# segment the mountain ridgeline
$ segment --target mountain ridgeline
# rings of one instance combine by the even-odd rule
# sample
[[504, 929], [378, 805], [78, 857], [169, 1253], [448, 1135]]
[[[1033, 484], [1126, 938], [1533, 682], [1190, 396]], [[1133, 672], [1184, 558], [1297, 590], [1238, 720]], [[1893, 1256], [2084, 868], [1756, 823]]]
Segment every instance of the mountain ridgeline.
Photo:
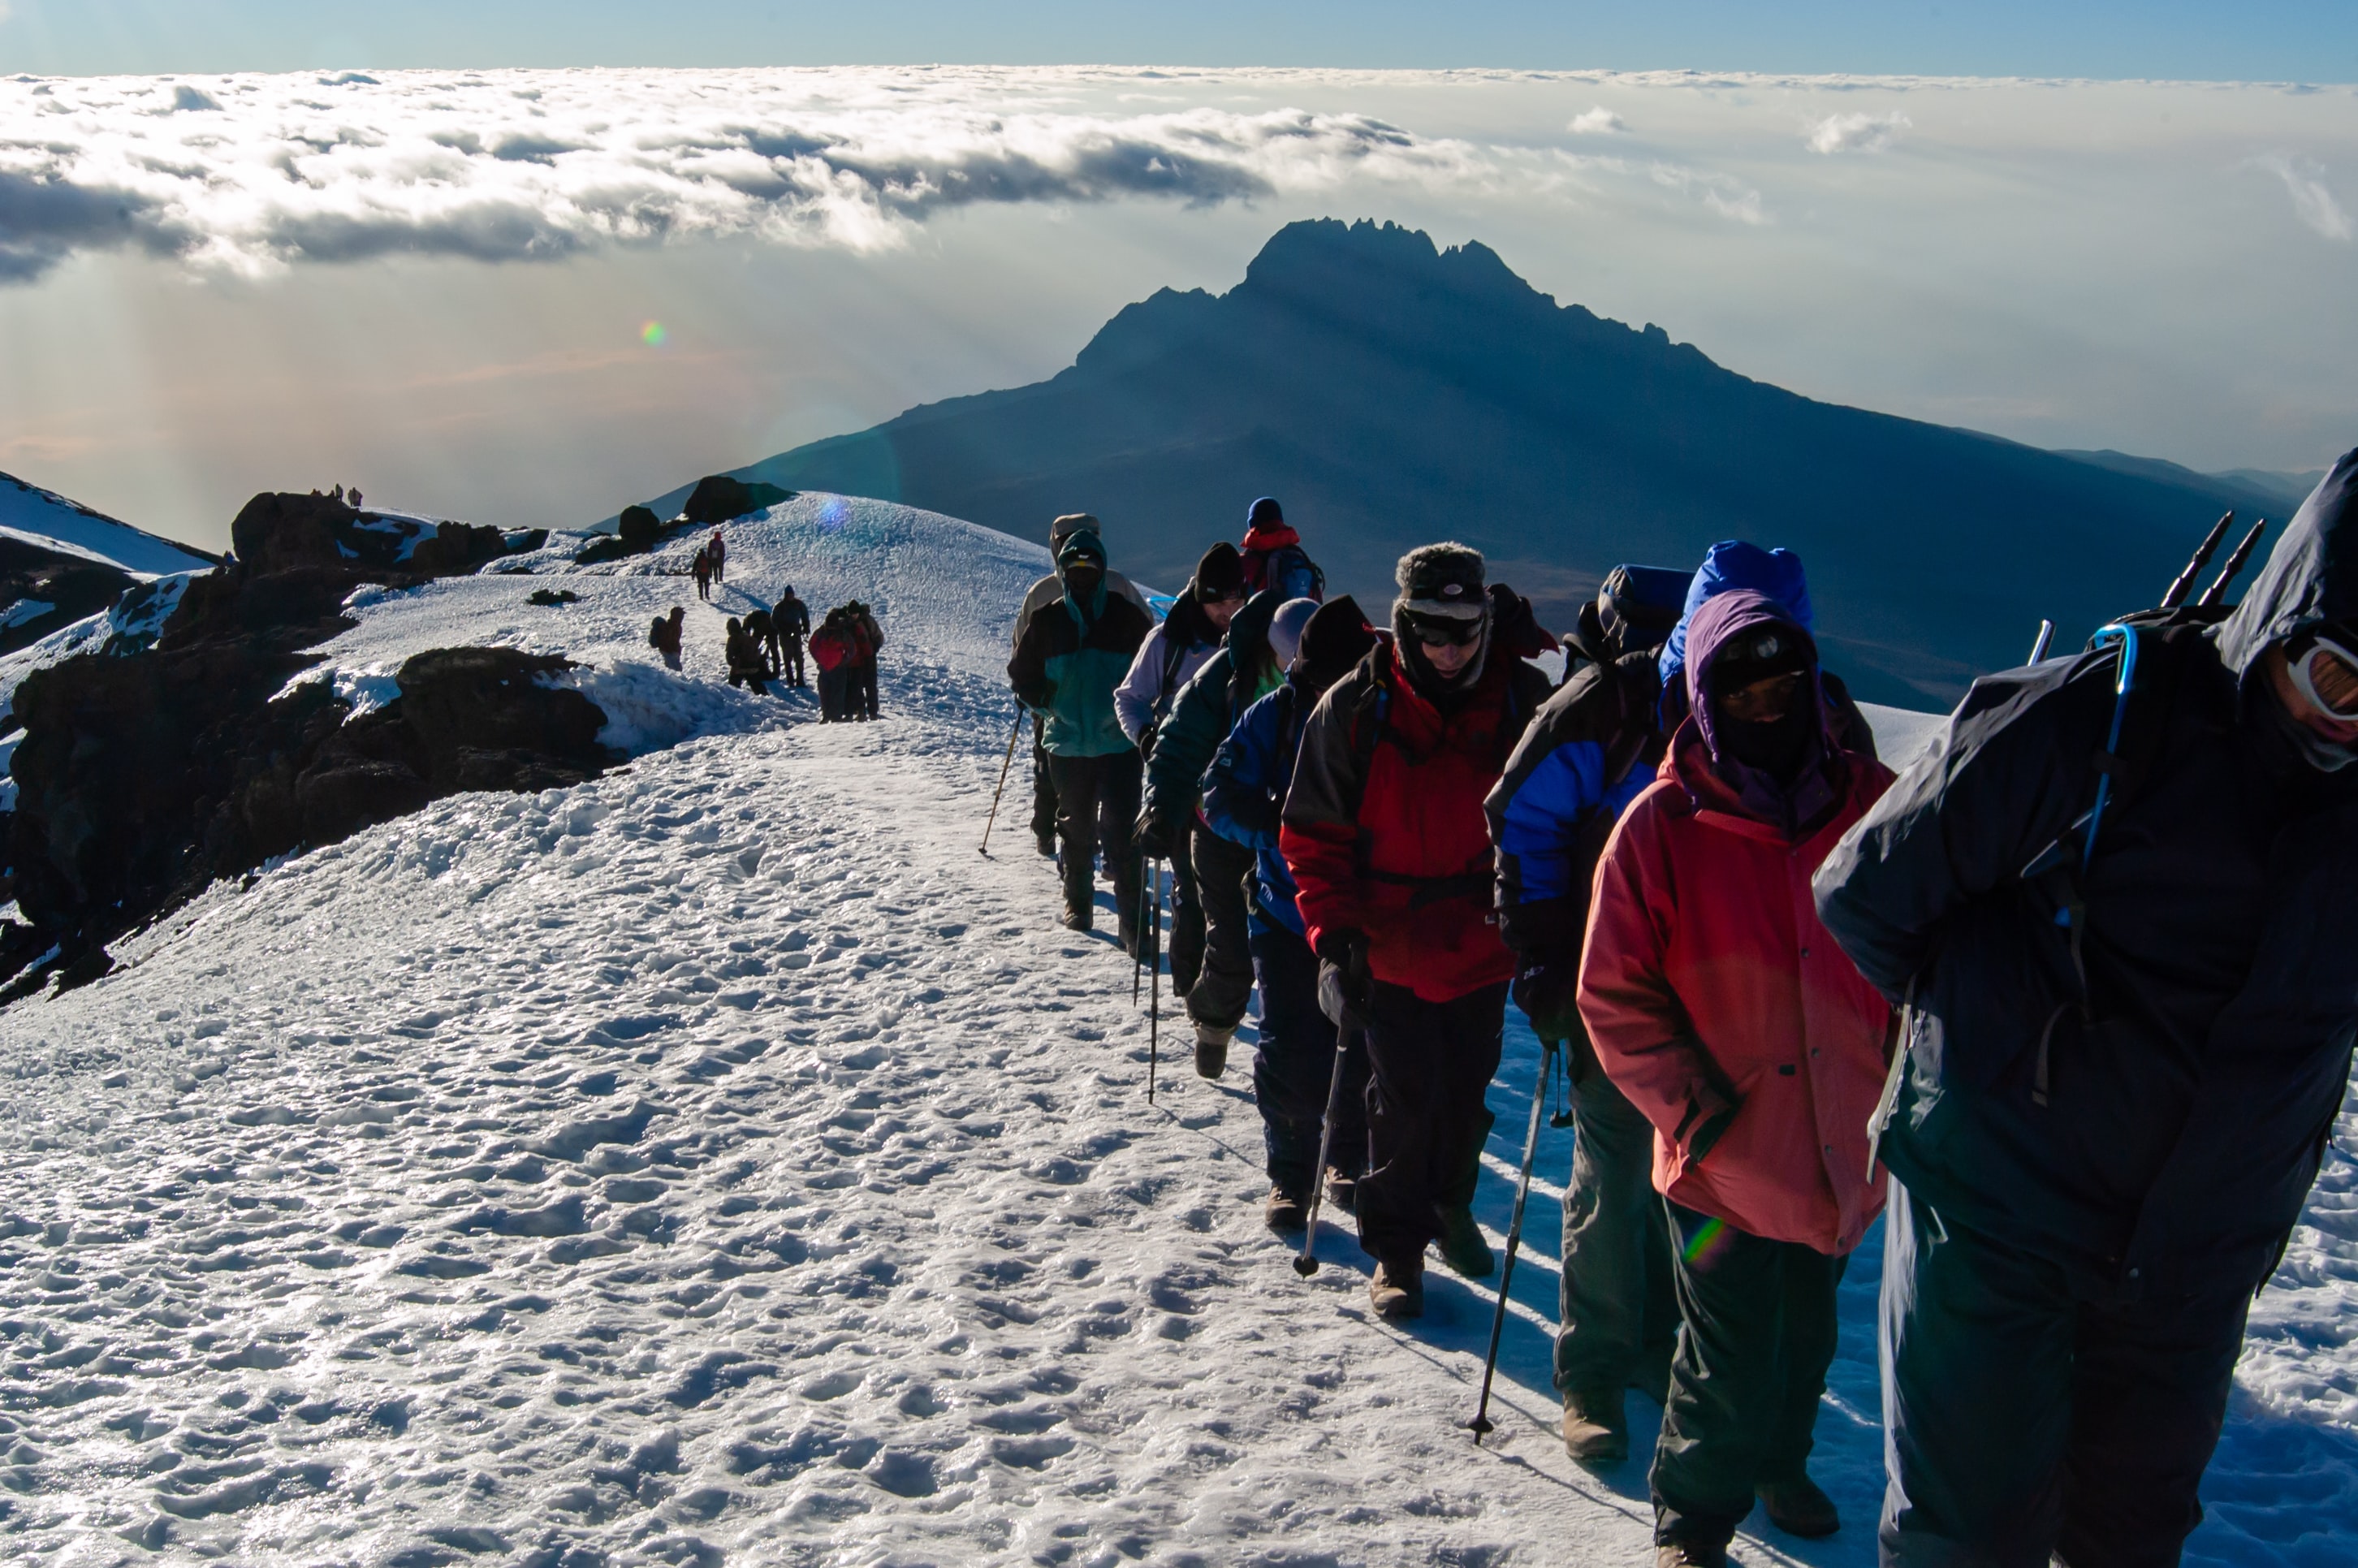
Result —
[[1736, 535], [1798, 549], [1807, 563], [1830, 657], [1865, 697], [1909, 706], [1949, 703], [1975, 674], [2020, 662], [2043, 615], [2077, 639], [2115, 614], [2150, 603], [2222, 510], [2285, 514], [2277, 497], [2256, 486], [2172, 467], [2089, 461], [1976, 433], [1814, 401], [1732, 373], [1650, 324], [1638, 330], [1538, 293], [1479, 243], [1441, 251], [1421, 231], [1321, 219], [1281, 230], [1226, 295], [1165, 290], [1117, 314], [1064, 372], [1041, 384], [921, 406], [868, 431], [814, 443], [736, 471], [744, 480], [896, 500], [1039, 540], [1055, 514], [1086, 509], [1102, 517], [1118, 565], [1147, 580], [1175, 588], [1211, 539], [1237, 536], [1252, 497], [1276, 493], [1337, 589], [1388, 600], [1392, 561], [1412, 544], [1452, 536], [1476, 546], [1559, 626], [1616, 561], [1691, 566], [1713, 541]]

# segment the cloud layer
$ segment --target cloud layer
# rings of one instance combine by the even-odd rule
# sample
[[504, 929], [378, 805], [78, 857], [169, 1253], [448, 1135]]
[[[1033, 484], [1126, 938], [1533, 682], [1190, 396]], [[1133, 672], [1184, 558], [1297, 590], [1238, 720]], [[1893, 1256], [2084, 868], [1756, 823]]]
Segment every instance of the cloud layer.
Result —
[[1898, 112], [1879, 114], [1855, 112], [1828, 115], [1809, 124], [1804, 140], [1810, 150], [1824, 156], [1848, 152], [1877, 153], [1887, 150], [1911, 122], [1907, 114]]
[[249, 275], [301, 261], [350, 261], [408, 252], [499, 260], [556, 258], [597, 245], [736, 234], [869, 250], [896, 243], [928, 213], [974, 204], [1086, 202], [1146, 196], [1203, 205], [1331, 187], [1350, 177], [1438, 182], [1464, 175], [1472, 148], [1415, 135], [1370, 116], [1290, 110], [1244, 114], [1201, 106], [1130, 115], [1077, 110], [1036, 84], [991, 92], [970, 73], [774, 71], [696, 73], [553, 71], [0, 81], [0, 280], [33, 278], [77, 251], [127, 248]]

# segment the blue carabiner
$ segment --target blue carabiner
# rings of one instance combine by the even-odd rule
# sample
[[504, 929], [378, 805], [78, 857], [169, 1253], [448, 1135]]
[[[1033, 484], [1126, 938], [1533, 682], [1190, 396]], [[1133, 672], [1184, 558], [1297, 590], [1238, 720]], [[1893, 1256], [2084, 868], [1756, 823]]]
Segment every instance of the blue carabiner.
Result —
[[[2116, 699], [2104, 753], [2109, 759], [2117, 760], [2126, 700], [2134, 684], [2138, 645], [2136, 629], [2115, 622], [2100, 628], [2090, 640], [2092, 651], [2117, 640], [2123, 649], [2116, 681]], [[2108, 800], [2111, 773], [2101, 773], [2082, 849], [2082, 864], [2083, 871], [2093, 866], [2100, 825]]]

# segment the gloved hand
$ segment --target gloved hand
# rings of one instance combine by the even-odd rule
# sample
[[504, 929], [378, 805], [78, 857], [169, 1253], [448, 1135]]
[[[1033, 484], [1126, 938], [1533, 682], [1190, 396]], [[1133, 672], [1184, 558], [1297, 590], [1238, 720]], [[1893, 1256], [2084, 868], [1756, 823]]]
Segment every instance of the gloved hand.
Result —
[[1546, 957], [1528, 959], [1511, 984], [1512, 1000], [1524, 1011], [1535, 1034], [1543, 1041], [1561, 1042], [1573, 1038], [1581, 1026], [1576, 1006], [1577, 958]]
[[1340, 1027], [1363, 1028], [1367, 1023], [1373, 982], [1368, 958], [1369, 940], [1364, 932], [1347, 927], [1322, 931], [1314, 949], [1322, 961], [1320, 979], [1321, 1010]]
[[1179, 838], [1179, 825], [1167, 814], [1150, 806], [1142, 811], [1134, 829], [1134, 836], [1140, 853], [1150, 860], [1167, 860], [1174, 856]]

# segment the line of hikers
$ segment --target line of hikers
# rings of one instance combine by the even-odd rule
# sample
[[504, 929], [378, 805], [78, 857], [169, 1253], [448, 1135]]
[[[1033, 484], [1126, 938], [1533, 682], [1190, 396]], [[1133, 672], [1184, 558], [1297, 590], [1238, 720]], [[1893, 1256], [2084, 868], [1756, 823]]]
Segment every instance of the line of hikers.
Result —
[[[1880, 1324], [1887, 1479], [1878, 1540], [1886, 1564], [2175, 1563], [2222, 1422], [2249, 1302], [2281, 1258], [2344, 1100], [2358, 1020], [2358, 451], [2309, 497], [2239, 607], [2169, 607], [2104, 630], [2085, 652], [1981, 679], [1927, 752], [1896, 780], [1841, 680], [1823, 665], [1802, 563], [1789, 551], [1723, 541], [1695, 571], [1617, 567], [1560, 643], [1466, 546], [1433, 543], [1401, 557], [1387, 627], [1325, 588], [1275, 500], [1255, 502], [1241, 546], [1213, 545], [1159, 624], [1084, 514], [1051, 524], [1055, 569], [1025, 596], [1009, 673], [1034, 723], [1036, 838], [1061, 864], [1066, 925], [1088, 931], [1101, 860], [1122, 946], [1153, 956], [1142, 861], [1174, 872], [1169, 965], [1210, 1078], [1260, 989], [1255, 1067], [1273, 1229], [1301, 1232], [1314, 1188], [1356, 1217], [1376, 1313], [1396, 1322], [1421, 1315], [1426, 1248], [1467, 1277], [1496, 1266], [1471, 1211], [1509, 996], [1568, 1070], [1574, 1120], [1554, 1369], [1571, 1455], [1598, 1465], [1628, 1454], [1627, 1389], [1664, 1404], [1650, 1477], [1660, 1568], [1717, 1563], [1755, 1502], [1785, 1531], [1824, 1536], [1841, 1520], [1807, 1470], [1849, 1253], [1886, 1217]], [[1345, 1081], [1325, 1171], [1317, 1155], [1338, 1050]], [[1534, 660], [1561, 649], [1560, 684]]]

